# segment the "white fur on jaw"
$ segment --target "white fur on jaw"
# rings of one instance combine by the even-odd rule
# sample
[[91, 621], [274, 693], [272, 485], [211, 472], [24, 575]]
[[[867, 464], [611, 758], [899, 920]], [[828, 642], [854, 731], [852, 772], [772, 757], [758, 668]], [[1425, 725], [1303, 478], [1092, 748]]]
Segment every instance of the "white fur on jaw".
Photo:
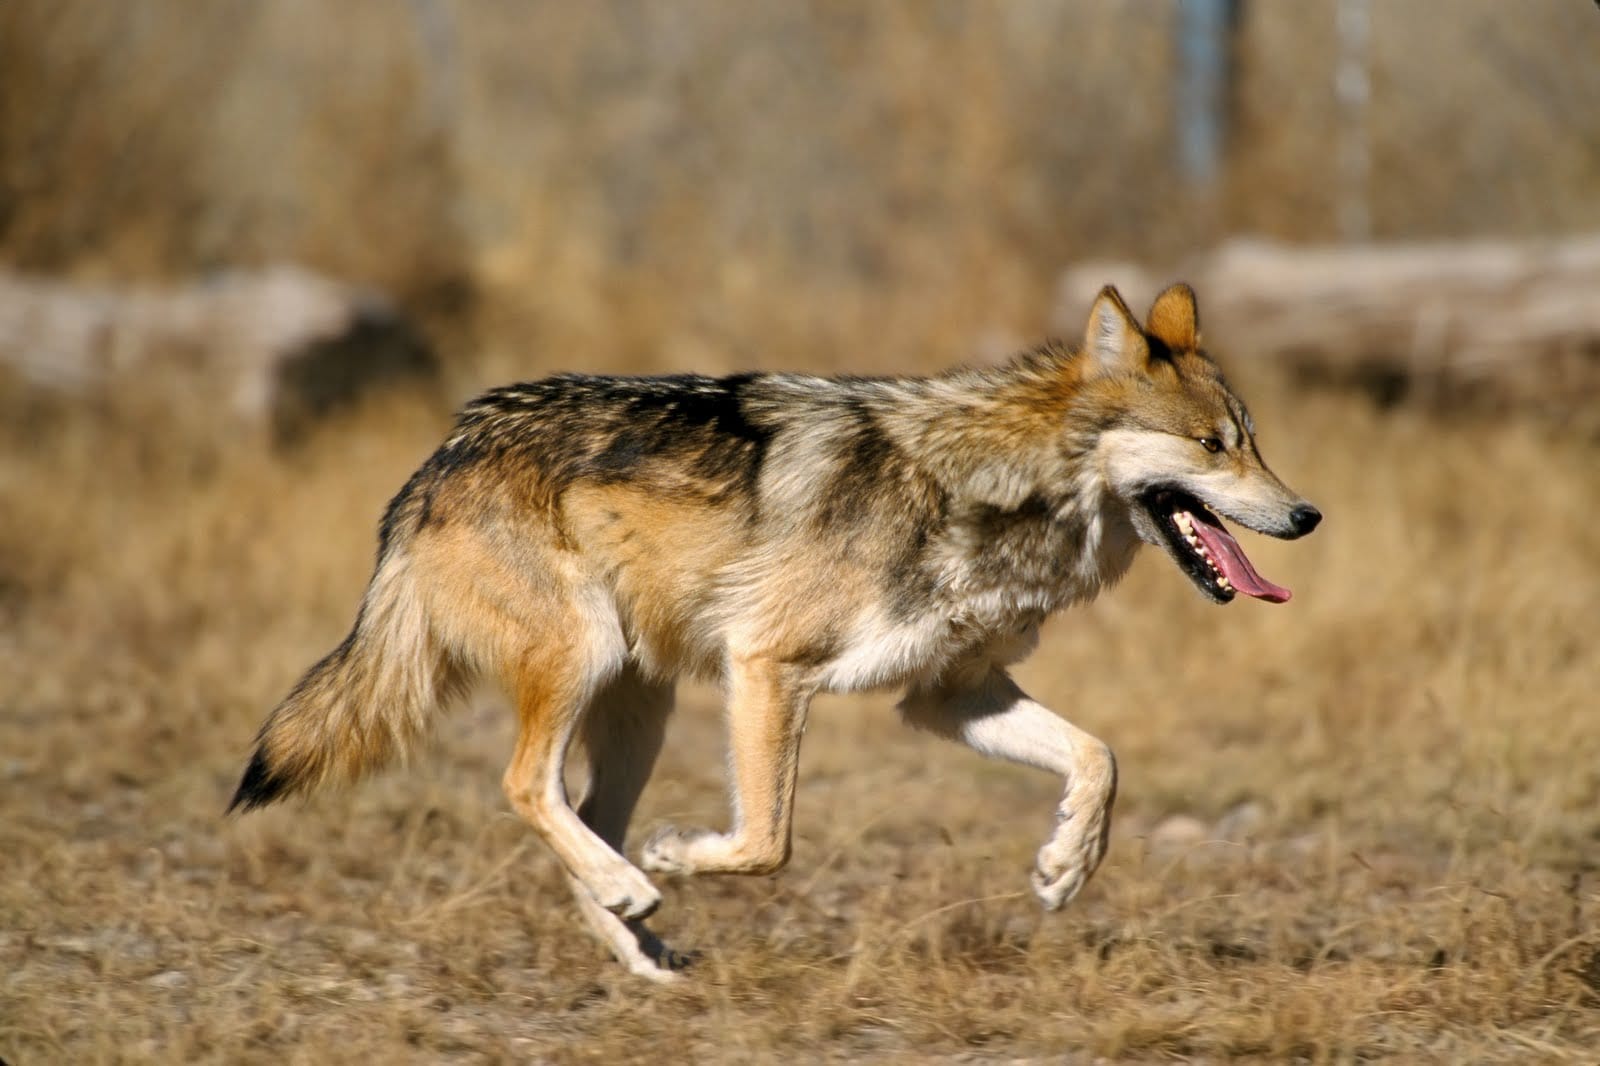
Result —
[[1258, 465], [1242, 474], [1233, 468], [1217, 469], [1211, 457], [1185, 436], [1148, 429], [1116, 428], [1103, 433], [1096, 448], [1103, 477], [1113, 492], [1125, 499], [1132, 499], [1152, 486], [1172, 485], [1202, 501], [1211, 510], [1258, 532], [1281, 537], [1295, 532], [1290, 515], [1295, 507], [1305, 502], [1266, 468]]

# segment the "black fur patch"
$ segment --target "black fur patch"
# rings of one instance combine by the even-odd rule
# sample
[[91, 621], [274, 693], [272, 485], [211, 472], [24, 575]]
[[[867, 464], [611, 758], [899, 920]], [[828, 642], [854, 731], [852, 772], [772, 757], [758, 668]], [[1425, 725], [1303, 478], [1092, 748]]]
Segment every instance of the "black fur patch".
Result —
[[937, 590], [937, 578], [934, 568], [926, 562], [924, 556], [930, 540], [930, 530], [944, 521], [943, 504], [941, 500], [940, 513], [917, 523], [900, 554], [893, 562], [886, 574], [890, 616], [897, 622], [910, 622], [934, 608]]
[[692, 375], [679, 375], [652, 379], [597, 379], [586, 383], [586, 391], [617, 406], [626, 425], [612, 428], [611, 440], [582, 466], [581, 473], [604, 483], [626, 481], [650, 458], [693, 454], [689, 469], [709, 486], [735, 487], [753, 493], [771, 431], [750, 421], [744, 410], [741, 395], [752, 379], [751, 374], [715, 379]]
[[481, 457], [481, 450], [473, 439], [468, 438], [453, 441], [438, 448], [408, 480], [387, 506], [380, 525], [378, 559], [382, 560], [394, 538], [407, 528], [407, 517], [415, 515], [415, 529], [425, 528], [433, 518], [433, 505], [436, 488], [451, 473], [469, 466]]
[[851, 404], [855, 418], [851, 432], [840, 437], [835, 474], [826, 492], [822, 494], [823, 503], [816, 516], [819, 529], [829, 529], [840, 523], [851, 523], [874, 510], [886, 491], [898, 488], [907, 476], [906, 463], [893, 444], [860, 403]]
[[[735, 492], [754, 493], [772, 430], [749, 419], [745, 407], [746, 392], [761, 376], [745, 374], [719, 378], [691, 375], [634, 378], [568, 375], [492, 390], [467, 406], [458, 425], [458, 446], [469, 449], [474, 460], [512, 455], [555, 495], [575, 480], [589, 479], [604, 484], [653, 481], [648, 467], [657, 459], [689, 475], [689, 480], [672, 485], [674, 491], [698, 493], [714, 500]], [[449, 472], [442, 450], [429, 464], [436, 477]]]
[[244, 813], [268, 805], [282, 798], [289, 792], [289, 778], [280, 775], [269, 766], [262, 749], [258, 746], [251, 759], [225, 814], [231, 814], [237, 809]]

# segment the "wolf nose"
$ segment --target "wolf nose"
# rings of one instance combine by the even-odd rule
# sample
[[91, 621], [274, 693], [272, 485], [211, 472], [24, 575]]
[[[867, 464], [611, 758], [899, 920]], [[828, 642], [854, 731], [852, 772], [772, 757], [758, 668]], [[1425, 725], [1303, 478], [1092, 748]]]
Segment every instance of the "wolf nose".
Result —
[[1322, 515], [1318, 509], [1308, 504], [1303, 504], [1295, 507], [1290, 514], [1290, 522], [1296, 536], [1303, 536], [1313, 531], [1320, 522]]

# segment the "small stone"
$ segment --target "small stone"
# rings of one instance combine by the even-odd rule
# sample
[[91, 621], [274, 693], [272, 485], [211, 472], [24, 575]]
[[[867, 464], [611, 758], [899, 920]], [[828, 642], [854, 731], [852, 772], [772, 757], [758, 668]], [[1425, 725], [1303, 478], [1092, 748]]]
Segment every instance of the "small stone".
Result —
[[173, 990], [188, 987], [192, 982], [190, 975], [178, 970], [168, 970], [147, 978], [145, 983], [160, 988]]
[[1178, 851], [1194, 847], [1212, 838], [1210, 829], [1204, 822], [1192, 816], [1179, 814], [1170, 816], [1156, 825], [1149, 834], [1149, 842], [1152, 848], [1158, 851]]

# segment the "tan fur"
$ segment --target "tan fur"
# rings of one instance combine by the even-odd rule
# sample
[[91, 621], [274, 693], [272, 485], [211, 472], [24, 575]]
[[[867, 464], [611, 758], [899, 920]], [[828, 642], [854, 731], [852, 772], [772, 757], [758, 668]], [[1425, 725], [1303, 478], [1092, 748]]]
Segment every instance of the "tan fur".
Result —
[[[275, 712], [261, 739], [266, 757], [305, 790], [330, 782], [352, 782], [372, 768], [404, 755], [427, 731], [435, 710], [460, 694], [465, 678], [432, 630], [425, 605], [421, 602], [408, 557], [397, 555], [380, 564], [365, 596], [359, 620], [347, 641], [316, 665]], [[325, 707], [332, 701], [347, 701], [352, 713], [328, 717]]]
[[1197, 305], [1193, 291], [1188, 285], [1178, 284], [1163, 291], [1155, 300], [1147, 317], [1147, 332], [1173, 352], [1193, 351], [1199, 347], [1199, 329]]
[[[1078, 350], [1049, 344], [998, 369], [899, 379], [828, 379], [789, 374], [645, 379], [565, 377], [495, 389], [466, 408], [454, 432], [393, 500], [382, 525], [379, 565], [352, 633], [269, 717], [233, 804], [248, 808], [376, 768], [403, 751], [467, 680], [500, 682], [519, 714], [518, 740], [503, 780], [509, 802], [561, 859], [593, 930], [634, 973], [666, 979], [681, 961], [642, 924], [661, 894], [622, 853], [628, 822], [659, 750], [677, 676], [717, 679], [727, 691], [733, 818], [728, 832], [662, 827], [641, 850], [645, 869], [678, 873], [766, 873], [788, 861], [800, 739], [814, 693], [899, 685], [907, 721], [992, 756], [1039, 767], [1066, 779], [1055, 830], [1039, 850], [1032, 884], [1046, 907], [1060, 907], [1080, 889], [1103, 857], [1117, 778], [1110, 750], [1021, 693], [1004, 668], [1032, 650], [1043, 618], [1118, 581], [1141, 541], [1161, 545], [1212, 599], [1230, 599], [1171, 531], [1179, 513], [1217, 512], [1272, 535], [1297, 536], [1319, 517], [1262, 464], [1245, 410], [1201, 351], [1192, 291], [1181, 285], [1161, 294], [1142, 328], [1112, 288], [1096, 299]], [[590, 755], [591, 786], [577, 806], [564, 793], [565, 756], [579, 736]]]
[[718, 576], [739, 552], [740, 531], [735, 516], [670, 499], [660, 499], [626, 486], [578, 486], [568, 492], [563, 511], [567, 527], [594, 576], [611, 587], [624, 617], [629, 618], [631, 652], [646, 673], [668, 678], [683, 673], [710, 677], [718, 672], [720, 651], [698, 620], [706, 613]]

